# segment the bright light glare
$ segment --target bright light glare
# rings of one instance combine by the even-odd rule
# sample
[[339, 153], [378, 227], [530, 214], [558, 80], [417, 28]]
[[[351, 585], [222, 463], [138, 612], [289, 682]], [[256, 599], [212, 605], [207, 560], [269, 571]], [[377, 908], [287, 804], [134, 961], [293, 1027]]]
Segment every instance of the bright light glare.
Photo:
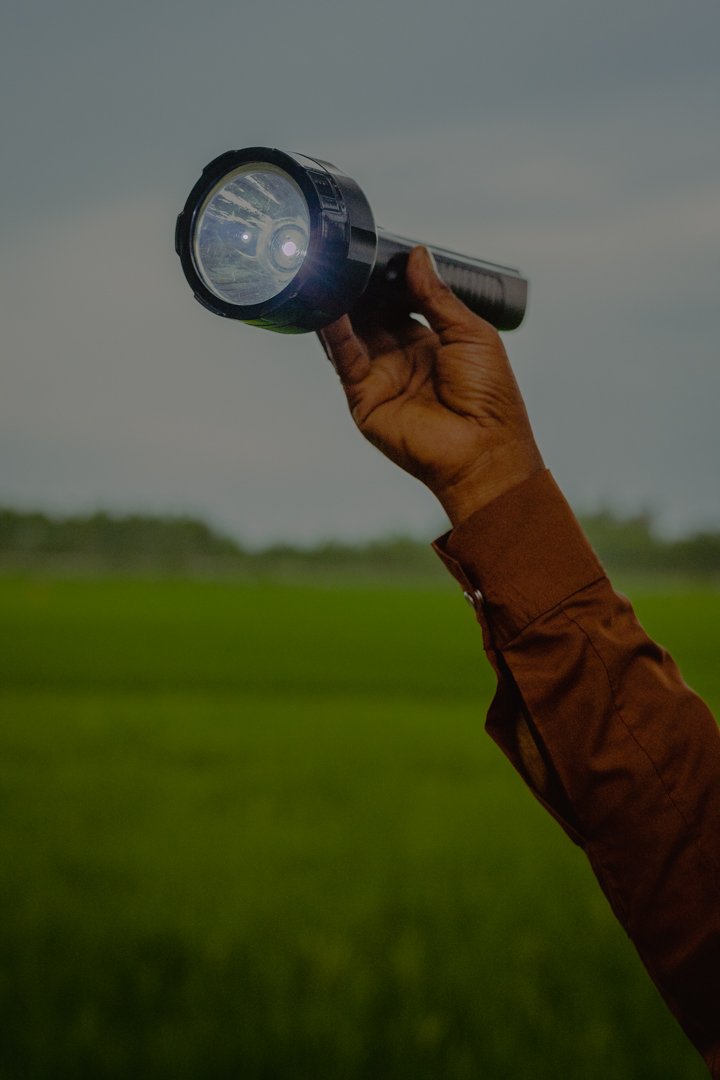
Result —
[[291, 257], [297, 254], [298, 248], [296, 244], [292, 241], [286, 241], [282, 246], [282, 251], [287, 257]]

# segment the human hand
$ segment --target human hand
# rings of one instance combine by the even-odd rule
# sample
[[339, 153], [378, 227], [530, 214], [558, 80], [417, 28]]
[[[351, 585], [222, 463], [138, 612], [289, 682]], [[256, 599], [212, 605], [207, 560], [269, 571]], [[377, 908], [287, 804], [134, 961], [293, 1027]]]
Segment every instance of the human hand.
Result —
[[471, 312], [438, 276], [426, 248], [414, 248], [408, 260], [405, 282], [415, 310], [426, 318], [430, 329], [405, 313], [376, 310], [353, 321], [346, 315], [317, 334], [340, 377], [354, 421], [364, 436], [396, 464], [425, 483], [442, 503], [453, 525], [544, 467], [522, 398], [498, 332], [491, 325]]

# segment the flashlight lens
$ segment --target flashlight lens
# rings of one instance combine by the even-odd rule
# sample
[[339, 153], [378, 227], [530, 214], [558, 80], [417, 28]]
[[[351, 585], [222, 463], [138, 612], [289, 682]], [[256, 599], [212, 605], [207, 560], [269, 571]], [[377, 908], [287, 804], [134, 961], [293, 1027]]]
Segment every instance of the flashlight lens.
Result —
[[207, 195], [196, 217], [193, 242], [193, 257], [197, 271], [207, 288], [220, 299], [236, 305], [247, 306], [265, 302], [281, 292], [294, 279], [306, 256], [310, 232], [310, 219], [307, 203], [298, 185], [288, 174], [273, 165], [255, 162], [244, 165], [224, 177]]

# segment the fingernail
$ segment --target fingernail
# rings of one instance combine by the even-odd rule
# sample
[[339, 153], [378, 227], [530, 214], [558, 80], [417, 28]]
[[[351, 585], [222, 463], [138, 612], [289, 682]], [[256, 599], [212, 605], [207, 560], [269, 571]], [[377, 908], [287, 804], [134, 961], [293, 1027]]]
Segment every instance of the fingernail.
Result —
[[436, 276], [440, 276], [435, 258], [433, 254], [428, 247], [424, 246], [423, 250], [430, 265], [432, 269]]
[[328, 345], [322, 330], [316, 331], [316, 334], [326, 357], [337, 372], [337, 366], [331, 351]]

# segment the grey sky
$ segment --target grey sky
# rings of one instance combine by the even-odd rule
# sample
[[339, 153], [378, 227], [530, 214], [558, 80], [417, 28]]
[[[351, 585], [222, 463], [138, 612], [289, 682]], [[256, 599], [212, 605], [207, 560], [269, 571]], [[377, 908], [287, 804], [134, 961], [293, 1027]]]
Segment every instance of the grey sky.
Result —
[[2, 392], [0, 396], [0, 502], [65, 510], [98, 507], [196, 511], [256, 543], [272, 538], [359, 537], [400, 530], [429, 536], [445, 522], [431, 495], [384, 460], [353, 430], [336, 381], [312, 336], [288, 339], [214, 318], [193, 301], [172, 250], [173, 219], [206, 161], [227, 148], [263, 143], [326, 157], [360, 180], [381, 223], [397, 231], [521, 268], [531, 279], [531, 301], [525, 326], [506, 339], [545, 458], [578, 510], [609, 503], [628, 513], [651, 507], [669, 531], [720, 525], [719, 349], [720, 217], [719, 179], [720, 5], [708, 2], [466, 2], [447, 0], [432, 14], [409, 2], [168, 2], [80, 3], [7, 3], [0, 19], [0, 115], [4, 165], [0, 178]]

